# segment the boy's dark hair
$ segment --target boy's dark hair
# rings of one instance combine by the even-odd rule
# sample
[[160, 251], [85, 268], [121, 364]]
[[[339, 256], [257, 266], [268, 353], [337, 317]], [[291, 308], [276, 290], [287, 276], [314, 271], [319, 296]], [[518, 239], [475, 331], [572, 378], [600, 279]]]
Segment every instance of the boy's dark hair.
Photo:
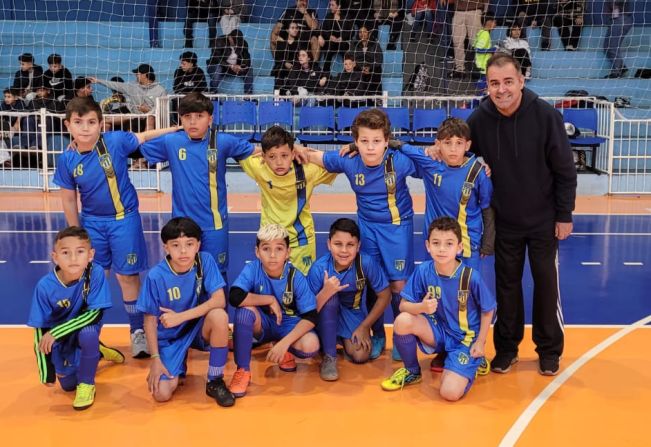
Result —
[[355, 59], [354, 54], [350, 52], [346, 52], [344, 55], [343, 60], [350, 60], [355, 61]]
[[47, 59], [47, 63], [50, 64], [60, 64], [62, 63], [62, 59], [61, 55], [54, 53], [50, 55], [49, 55]]
[[289, 146], [290, 150], [293, 150], [294, 144], [294, 138], [292, 134], [280, 126], [274, 125], [267, 129], [262, 136], [261, 143], [262, 152], [265, 153], [272, 148], [282, 146], [286, 144]]
[[161, 238], [163, 243], [165, 244], [170, 240], [176, 239], [183, 236], [190, 238], [194, 238], [201, 242], [202, 231], [198, 224], [193, 220], [187, 217], [176, 217], [167, 222], [163, 227], [161, 231]]
[[389, 140], [391, 136], [390, 123], [389, 119], [385, 112], [379, 109], [369, 109], [361, 112], [355, 117], [351, 130], [353, 138], [357, 140], [359, 133], [359, 129], [362, 127], [372, 129], [382, 129], [385, 139]]
[[436, 137], [439, 140], [443, 140], [454, 137], [461, 138], [466, 140], [470, 140], [470, 130], [468, 125], [463, 119], [451, 117], [444, 120], [438, 129]]
[[329, 240], [333, 237], [336, 232], [343, 232], [348, 233], [352, 236], [360, 240], [360, 232], [359, 227], [355, 221], [351, 219], [347, 218], [339, 218], [332, 223], [330, 227], [329, 234]]
[[462, 241], [462, 234], [461, 227], [457, 220], [451, 217], [440, 217], [431, 222], [428, 228], [428, 232], [427, 236], [428, 240], [434, 230], [443, 231], [450, 231], [454, 233], [459, 243]]
[[521, 20], [517, 20], [509, 27], [507, 36], [510, 37], [513, 29], [520, 29], [520, 39], [525, 39], [525, 41], [527, 37], [526, 34], [526, 29], [523, 22]]
[[179, 101], [178, 115], [181, 116], [191, 113], [201, 113], [205, 111], [212, 115], [214, 108], [212, 101], [200, 92], [190, 92]]
[[63, 239], [69, 237], [75, 237], [83, 241], [89, 241], [90, 243], [90, 238], [88, 232], [84, 228], [77, 226], [70, 226], [65, 228], [57, 233], [55, 237], [54, 244]]
[[497, 52], [489, 58], [486, 68], [486, 72], [493, 66], [499, 67], [503, 67], [509, 64], [513, 65], [517, 73], [521, 73], [521, 66], [519, 62], [509, 54], [501, 52]]
[[495, 21], [496, 19], [494, 12], [490, 11], [486, 11], [482, 16], [482, 26], [485, 26], [487, 22], [492, 20]]
[[66, 109], [65, 116], [65, 120], [70, 120], [73, 113], [77, 113], [80, 117], [85, 115], [91, 112], [95, 111], [100, 122], [103, 120], [102, 110], [99, 104], [95, 102], [93, 98], [87, 97], [75, 97], [67, 104]]

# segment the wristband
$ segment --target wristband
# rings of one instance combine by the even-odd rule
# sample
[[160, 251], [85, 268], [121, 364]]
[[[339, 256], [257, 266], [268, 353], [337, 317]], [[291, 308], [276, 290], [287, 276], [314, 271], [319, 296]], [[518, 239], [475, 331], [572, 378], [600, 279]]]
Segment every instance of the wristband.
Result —
[[151, 353], [150, 358], [154, 359], [156, 358], [160, 358], [160, 355], [158, 354], [152, 354]]

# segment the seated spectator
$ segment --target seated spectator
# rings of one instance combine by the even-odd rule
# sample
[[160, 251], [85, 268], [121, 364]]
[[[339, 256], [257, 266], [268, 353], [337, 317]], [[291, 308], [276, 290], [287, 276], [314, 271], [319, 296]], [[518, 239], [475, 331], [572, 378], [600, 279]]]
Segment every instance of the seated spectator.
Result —
[[33, 79], [32, 87], [36, 96], [32, 100], [27, 103], [26, 109], [35, 111], [44, 108], [49, 112], [54, 113], [65, 113], [65, 103], [57, 100], [52, 96], [52, 89], [48, 79], [43, 76]]
[[48, 70], [45, 71], [43, 75], [45, 79], [47, 79], [52, 90], [52, 97], [59, 101], [70, 100], [74, 95], [74, 84], [71, 72], [67, 68], [62, 65], [62, 57], [58, 54], [50, 54], [47, 59], [48, 65]]
[[222, 35], [229, 35], [234, 29], [239, 29], [241, 22], [241, 16], [244, 0], [221, 0], [219, 5], [220, 25]]
[[[343, 96], [361, 96], [362, 93], [360, 89], [361, 77], [361, 73], [357, 68], [356, 62], [352, 53], [346, 53], [344, 56], [343, 71], [337, 75], [328, 79], [326, 92], [330, 95]], [[345, 102], [338, 101], [336, 106], [357, 107], [358, 103], [357, 102], [343, 101]]]
[[378, 29], [380, 25], [390, 25], [390, 31], [389, 42], [387, 46], [387, 50], [396, 50], [396, 44], [400, 38], [400, 35], [405, 17], [405, 13], [404, 0], [374, 0], [373, 4], [375, 23], [374, 29]]
[[173, 92], [176, 94], [184, 94], [192, 92], [205, 92], [207, 89], [207, 84], [205, 75], [202, 69], [197, 66], [198, 57], [195, 52], [186, 51], [180, 55], [180, 66], [174, 71]]
[[553, 13], [551, 4], [555, 0], [515, 0], [515, 16], [514, 20], [519, 20], [523, 22], [525, 27], [530, 25], [532, 28], [541, 27], [541, 50], [546, 51], [550, 50], [551, 40], [551, 30]]
[[30, 101], [35, 95], [32, 88], [33, 80], [42, 76], [44, 74], [41, 66], [34, 64], [34, 58], [32, 54], [28, 53], [23, 53], [17, 58], [20, 62], [20, 69], [15, 74], [12, 88], [20, 91], [20, 96]]
[[327, 81], [327, 77], [322, 71], [318, 63], [314, 63], [311, 58], [311, 54], [306, 50], [299, 50], [297, 61], [289, 73], [286, 81], [281, 90], [286, 95], [293, 95], [306, 96], [310, 94], [318, 94], [325, 86]]
[[362, 93], [368, 95], [377, 95], [382, 93], [382, 74], [383, 54], [379, 44], [380, 43], [369, 41], [370, 31], [364, 26], [359, 29], [359, 40], [355, 46], [353, 53], [357, 66], [361, 68], [362, 78]]
[[296, 0], [296, 7], [290, 7], [285, 10], [274, 27], [271, 34], [270, 45], [272, 53], [276, 51], [276, 46], [279, 41], [287, 39], [287, 32], [289, 25], [293, 22], [297, 24], [299, 29], [298, 41], [309, 43], [312, 56], [312, 60], [319, 60], [320, 49], [318, 39], [318, 32], [319, 24], [317, 15], [315, 9], [308, 9], [308, 0]]
[[353, 36], [353, 25], [350, 21], [346, 20], [340, 6], [340, 0], [330, 0], [329, 5], [329, 11], [325, 18], [321, 29], [321, 33], [318, 38], [323, 55], [324, 64], [323, 68], [325, 72], [330, 72], [332, 60], [335, 56], [339, 54], [343, 55], [350, 50], [350, 46]]
[[341, 0], [341, 8], [344, 16], [350, 27], [357, 28], [365, 27], [370, 30], [373, 29], [374, 23], [374, 13], [373, 6], [374, 0]]
[[207, 61], [207, 68], [210, 78], [210, 89], [212, 93], [219, 93], [218, 89], [224, 75], [244, 77], [244, 94], [253, 94], [253, 73], [251, 67], [251, 60], [247, 43], [242, 33], [239, 29], [233, 29], [229, 35], [218, 38], [216, 44], [211, 53], [211, 57]]
[[530, 47], [526, 37], [526, 31], [517, 20], [508, 30], [508, 36], [501, 44], [502, 51], [512, 55], [520, 64], [522, 72], [526, 79], [530, 79], [532, 70]]
[[275, 90], [279, 89], [285, 81], [289, 72], [297, 59], [299, 49], [308, 49], [309, 45], [305, 42], [298, 40], [299, 30], [298, 23], [292, 22], [288, 26], [286, 39], [277, 41], [275, 52], [273, 50], [274, 64], [270, 75], [275, 77]]
[[92, 83], [90, 79], [86, 77], [77, 77], [74, 81], [74, 85], [73, 97], [89, 97], [94, 99], [92, 95], [93, 91]]
[[184, 48], [193, 48], [193, 24], [197, 22], [208, 21], [208, 26], [209, 43], [212, 47], [217, 36], [216, 28], [219, 9], [218, 0], [187, 0], [187, 11], [184, 26], [184, 31], [185, 43]]
[[415, 42], [418, 40], [416, 34], [423, 31], [425, 32], [428, 39], [431, 39], [433, 31], [434, 16], [437, 4], [437, 0], [414, 0], [411, 10], [414, 21], [410, 36], [410, 42]]
[[[111, 96], [103, 99], [99, 104], [104, 115], [129, 114], [130, 112], [123, 94], [117, 91], [113, 90]], [[112, 130], [121, 130], [128, 131], [129, 129], [128, 122], [124, 123], [118, 123], [114, 125], [111, 118], [105, 118], [105, 122], [110, 123]], [[109, 81], [124, 83], [124, 79], [118, 76], [114, 76]]]
[[558, 27], [561, 40], [563, 46], [566, 51], [575, 51], [578, 47], [583, 24], [584, 4], [583, 0], [576, 1], [566, 0], [558, 0], [556, 14], [553, 18], [553, 22], [554, 26]]
[[[0, 152], [0, 166], [7, 168], [12, 167], [12, 155], [9, 149], [15, 146], [19, 147], [20, 120], [18, 116], [2, 116], [0, 119], [0, 131], [1, 135]], [[20, 112], [25, 111], [25, 105], [19, 96], [19, 90], [6, 88], [3, 93], [4, 95], [4, 100], [0, 105], [0, 111], [5, 112]]]

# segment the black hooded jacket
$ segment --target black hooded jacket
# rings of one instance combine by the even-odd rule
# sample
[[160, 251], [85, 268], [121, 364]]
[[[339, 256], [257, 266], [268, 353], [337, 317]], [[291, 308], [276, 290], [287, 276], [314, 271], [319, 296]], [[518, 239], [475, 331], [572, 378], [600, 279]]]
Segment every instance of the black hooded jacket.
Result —
[[561, 114], [532, 91], [524, 88], [521, 105], [512, 116], [506, 117], [499, 112], [489, 97], [485, 98], [467, 121], [471, 130], [472, 151], [483, 157], [491, 168], [494, 191], [492, 201], [496, 214], [496, 221], [500, 230], [520, 234], [553, 231], [555, 222], [571, 222], [576, 199], [577, 176], [572, 154]]

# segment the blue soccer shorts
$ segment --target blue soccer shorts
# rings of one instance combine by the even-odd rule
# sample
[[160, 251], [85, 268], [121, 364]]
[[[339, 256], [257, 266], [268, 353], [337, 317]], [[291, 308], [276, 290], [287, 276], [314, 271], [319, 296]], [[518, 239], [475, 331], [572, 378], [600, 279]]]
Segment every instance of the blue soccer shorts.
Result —
[[414, 266], [413, 239], [413, 219], [406, 219], [399, 225], [369, 222], [362, 219], [358, 219], [361, 235], [361, 250], [376, 260], [380, 260], [387, 277], [391, 281], [406, 280], [412, 273]]

